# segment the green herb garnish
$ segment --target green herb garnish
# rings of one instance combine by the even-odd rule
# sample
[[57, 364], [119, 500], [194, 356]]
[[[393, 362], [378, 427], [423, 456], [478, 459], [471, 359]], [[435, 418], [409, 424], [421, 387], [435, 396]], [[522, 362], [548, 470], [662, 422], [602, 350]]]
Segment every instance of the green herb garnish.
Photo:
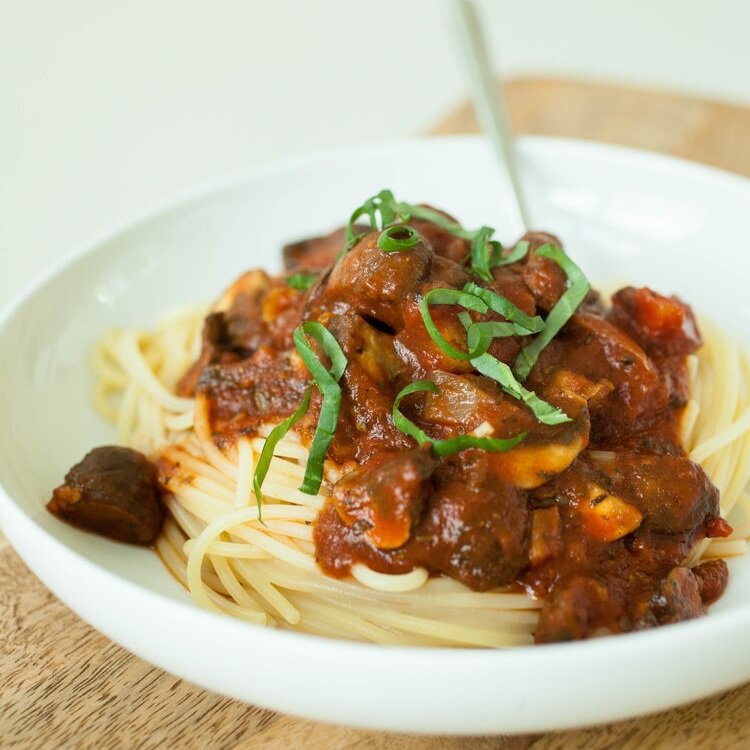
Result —
[[379, 248], [388, 253], [408, 251], [419, 243], [420, 237], [416, 230], [407, 225], [401, 224], [396, 224], [388, 227], [383, 230], [379, 236], [377, 244]]
[[507, 322], [489, 321], [471, 322], [471, 318], [466, 313], [461, 313], [458, 317], [464, 316], [469, 321], [467, 329], [467, 343], [469, 352], [476, 353], [472, 359], [478, 357], [489, 349], [494, 339], [518, 335], [515, 324]]
[[544, 424], [555, 425], [572, 421], [570, 417], [558, 408], [540, 398], [532, 391], [528, 390], [516, 380], [510, 367], [488, 353], [472, 360], [472, 365], [482, 374], [496, 381], [505, 392], [524, 403], [533, 413], [537, 420]]
[[546, 244], [535, 251], [537, 255], [550, 259], [557, 263], [567, 275], [570, 285], [554, 306], [546, 318], [544, 330], [531, 342], [522, 349], [513, 364], [513, 372], [522, 383], [526, 378], [543, 350], [571, 317], [590, 289], [590, 284], [578, 266], [559, 248], [552, 244]]
[[[317, 494], [323, 479], [323, 465], [326, 454], [333, 439], [338, 421], [341, 403], [341, 388], [338, 382], [346, 369], [347, 359], [335, 338], [320, 322], [308, 321], [295, 329], [293, 336], [298, 353], [312, 376], [315, 384], [323, 396], [323, 400], [316, 428], [311, 445], [303, 481], [299, 489], [306, 494]], [[320, 361], [307, 340], [308, 335], [317, 341], [331, 361], [330, 368], [326, 368]]]
[[461, 224], [448, 218], [434, 209], [427, 207], [394, 200], [392, 207], [395, 213], [399, 216], [402, 221], [407, 221], [411, 219], [417, 219], [429, 222], [453, 235], [465, 240], [472, 240], [477, 233], [463, 228]]
[[503, 248], [499, 242], [491, 239], [495, 229], [485, 226], [475, 230], [467, 230], [459, 223], [446, 217], [434, 209], [395, 200], [392, 191], [384, 189], [367, 200], [352, 213], [346, 229], [346, 243], [342, 254], [347, 252], [364, 235], [355, 233], [354, 224], [359, 218], [368, 217], [371, 229], [384, 229], [394, 223], [405, 223], [413, 219], [427, 221], [455, 236], [470, 242], [470, 271], [484, 280], [492, 280], [491, 268], [497, 265], [506, 265], [502, 256]]
[[500, 256], [495, 258], [492, 263], [493, 268], [506, 266], [520, 261], [524, 259], [528, 253], [531, 244], [527, 241], [521, 241], [515, 246], [507, 256]]
[[279, 441], [289, 432], [292, 427], [304, 417], [308, 410], [312, 391], [312, 384], [306, 390], [299, 407], [287, 418], [272, 429], [265, 441], [253, 475], [253, 485], [259, 513], [259, 519], [262, 520], [261, 510], [262, 498], [262, 487], [273, 457], [275, 448]]
[[[488, 350], [493, 338], [513, 335], [524, 336], [544, 330], [544, 321], [538, 316], [530, 317], [501, 295], [472, 283], [467, 283], [461, 291], [445, 288], [432, 289], [425, 294], [420, 304], [420, 309], [425, 326], [431, 338], [445, 354], [453, 358], [466, 361], [479, 356]], [[491, 309], [507, 318], [509, 322], [487, 321], [473, 323], [470, 328], [471, 334], [468, 338], [468, 351], [462, 351], [448, 342], [434, 323], [429, 310], [429, 305], [455, 304], [484, 315]]]
[[394, 208], [395, 200], [391, 191], [384, 189], [376, 195], [369, 198], [352, 213], [346, 227], [346, 243], [339, 257], [349, 251], [365, 233], [357, 234], [354, 230], [354, 226], [357, 220], [365, 216], [368, 218], [372, 229], [383, 229], [395, 222], [398, 218]]
[[[518, 382], [509, 366], [490, 354], [486, 350], [482, 354], [470, 360], [472, 365], [477, 371], [498, 383], [504, 392], [521, 401], [529, 408], [537, 419], [544, 424], [553, 425], [572, 421], [563, 411], [540, 398], [532, 391], [527, 390]], [[489, 325], [500, 326], [509, 326], [513, 324], [501, 323], [476, 323], [472, 321], [468, 313], [459, 313], [458, 318], [467, 331], [467, 342], [470, 349], [481, 349], [478, 339], [486, 334], [482, 328]], [[507, 335], [508, 328], [498, 328], [493, 337]]]
[[531, 317], [522, 311], [502, 295], [498, 294], [491, 290], [479, 286], [472, 282], [468, 282], [462, 290], [479, 298], [491, 309], [501, 315], [515, 325], [515, 330], [518, 335], [522, 336], [540, 332], [545, 329], [545, 323], [540, 316]]
[[286, 278], [287, 285], [298, 290], [307, 290], [314, 284], [318, 277], [318, 275], [304, 272], [298, 272]]
[[[308, 494], [317, 494], [322, 480], [323, 462], [337, 425], [341, 401], [341, 389], [338, 382], [347, 366], [347, 359], [333, 335], [319, 322], [309, 321], [294, 330], [293, 338], [298, 352], [314, 381], [307, 389], [300, 404], [294, 413], [273, 428], [265, 442], [253, 476], [253, 483], [260, 519], [262, 498], [262, 485], [267, 473], [277, 444], [308, 411], [310, 403], [313, 385], [319, 389], [324, 397], [302, 484], [299, 489]], [[318, 342], [331, 361], [331, 368], [326, 368], [320, 361], [306, 339], [307, 334]]]
[[487, 281], [493, 280], [490, 268], [493, 257], [502, 253], [502, 246], [499, 242], [491, 240], [494, 229], [483, 225], [474, 235], [471, 240], [471, 258], [470, 269], [477, 276]]
[[477, 448], [492, 452], [501, 452], [510, 450], [526, 438], [526, 433], [522, 433], [512, 438], [502, 439], [487, 437], [482, 437], [466, 434], [447, 439], [436, 439], [429, 436], [401, 412], [399, 408], [402, 399], [410, 394], [426, 391], [436, 393], [440, 392], [438, 387], [434, 382], [427, 380], [422, 380], [411, 383], [401, 390], [394, 401], [392, 412], [394, 423], [399, 430], [413, 438], [421, 445], [429, 443], [436, 456], [440, 457], [447, 456], [468, 448]]
[[437, 305], [454, 304], [483, 314], [488, 311], [487, 305], [475, 295], [457, 290], [445, 288], [437, 288], [429, 291], [424, 295], [420, 304], [420, 309], [426, 329], [432, 339], [447, 356], [460, 360], [469, 360], [483, 352], [479, 350], [461, 351], [449, 343], [444, 337], [433, 321], [429, 309], [429, 305]]

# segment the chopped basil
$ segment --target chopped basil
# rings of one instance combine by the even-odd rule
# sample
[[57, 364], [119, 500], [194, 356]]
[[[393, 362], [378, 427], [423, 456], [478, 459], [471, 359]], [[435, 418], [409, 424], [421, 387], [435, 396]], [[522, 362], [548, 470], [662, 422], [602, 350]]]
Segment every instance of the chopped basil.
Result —
[[492, 227], [483, 226], [476, 230], [467, 230], [459, 223], [428, 207], [397, 201], [390, 190], [385, 189], [368, 199], [352, 213], [346, 228], [346, 242], [342, 254], [347, 253], [363, 235], [355, 233], [354, 228], [355, 222], [364, 216], [369, 219], [371, 229], [384, 229], [395, 223], [405, 223], [413, 219], [417, 219], [429, 222], [449, 233], [471, 242], [470, 261], [470, 271], [484, 280], [492, 280], [491, 269], [496, 264], [502, 265], [502, 245], [491, 238], [495, 231]]
[[[513, 397], [522, 401], [532, 412], [537, 419], [544, 424], [553, 425], [572, 421], [569, 417], [560, 409], [539, 398], [534, 392], [526, 389], [516, 380], [510, 367], [485, 351], [478, 357], [471, 359], [471, 363], [477, 371], [497, 382], [504, 391]], [[477, 338], [484, 334], [479, 327], [487, 324], [473, 322], [467, 313], [460, 313], [458, 317], [467, 332], [468, 346], [479, 349]], [[510, 324], [494, 324], [498, 325], [512, 325]], [[509, 335], [499, 333], [495, 335]]]
[[540, 316], [531, 317], [522, 311], [506, 298], [489, 289], [483, 288], [470, 281], [464, 286], [463, 291], [478, 297], [491, 309], [501, 315], [514, 324], [516, 334], [522, 336], [542, 331], [545, 327], [545, 323]]
[[[293, 336], [298, 353], [312, 376], [315, 384], [322, 394], [323, 400], [315, 432], [313, 438], [302, 484], [299, 489], [306, 494], [317, 494], [323, 479], [323, 463], [337, 426], [341, 403], [341, 388], [338, 382], [347, 366], [347, 359], [333, 335], [320, 322], [310, 321], [304, 323], [295, 330]], [[325, 368], [306, 339], [307, 334], [318, 342], [331, 361], [331, 368]]]
[[301, 403], [294, 413], [273, 428], [264, 443], [253, 477], [253, 485], [259, 512], [259, 519], [262, 519], [262, 485], [269, 469], [276, 445], [289, 431], [292, 427], [304, 417], [308, 410], [312, 391], [312, 384], [306, 390]]
[[451, 345], [443, 336], [432, 319], [429, 309], [430, 305], [454, 304], [484, 314], [488, 309], [487, 305], [475, 295], [457, 290], [444, 288], [439, 288], [428, 291], [424, 296], [420, 304], [420, 309], [426, 329], [432, 339], [447, 356], [461, 360], [468, 360], [482, 352], [472, 351], [464, 352]]
[[546, 318], [544, 329], [536, 338], [522, 349], [513, 364], [513, 372], [522, 383], [526, 378], [543, 350], [571, 317], [590, 289], [588, 281], [578, 266], [559, 248], [552, 244], [546, 244], [535, 251], [537, 255], [550, 259], [557, 263], [567, 275], [570, 285], [554, 306]]
[[528, 390], [516, 380], [510, 367], [488, 353], [485, 353], [471, 361], [472, 365], [482, 374], [496, 381], [505, 392], [524, 403], [533, 413], [536, 418], [544, 424], [553, 425], [570, 422], [571, 418], [560, 409], [541, 399], [532, 391]]
[[411, 249], [419, 243], [420, 237], [416, 230], [407, 225], [401, 224], [396, 224], [388, 227], [383, 230], [379, 236], [377, 244], [386, 253], [401, 252]]
[[401, 412], [399, 408], [402, 399], [411, 394], [425, 391], [439, 393], [439, 388], [434, 382], [427, 380], [422, 380], [411, 383], [401, 390], [395, 399], [392, 411], [394, 423], [399, 430], [413, 438], [421, 445], [426, 443], [430, 444], [435, 455], [439, 457], [447, 456], [468, 448], [477, 448], [493, 452], [504, 452], [513, 448], [526, 438], [526, 433], [522, 433], [511, 438], [502, 439], [465, 434], [447, 439], [434, 439], [429, 436]]
[[313, 274], [302, 272], [298, 272], [286, 278], [287, 285], [298, 290], [306, 290], [312, 286], [318, 278], [317, 274]]
[[527, 241], [520, 241], [511, 251], [508, 255], [504, 256], [501, 254], [494, 259], [492, 263], [492, 268], [506, 266], [520, 261], [524, 259], [528, 253], [531, 244]]

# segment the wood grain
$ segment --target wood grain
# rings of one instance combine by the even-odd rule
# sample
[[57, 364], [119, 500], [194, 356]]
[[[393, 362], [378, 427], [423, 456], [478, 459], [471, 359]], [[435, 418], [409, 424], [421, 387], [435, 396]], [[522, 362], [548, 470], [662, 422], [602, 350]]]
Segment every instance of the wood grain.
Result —
[[[505, 88], [511, 122], [514, 132], [580, 138], [642, 148], [696, 161], [750, 176], [750, 109], [722, 102], [713, 102], [659, 91], [559, 79], [520, 79], [507, 82]], [[479, 128], [470, 104], [464, 104], [445, 117], [432, 131], [437, 134], [478, 132]]]
[[[368, 750], [560, 750], [652, 750], [673, 748], [738, 750], [750, 747], [750, 735], [745, 719], [750, 713], [750, 686], [654, 716], [579, 731], [510, 737], [460, 738], [386, 734], [308, 722], [216, 696], [144, 663], [86, 625], [40, 584], [0, 536], [0, 747], [27, 750], [41, 748], [118, 749], [183, 748], [297, 750], [360, 748]], [[512, 123], [518, 132], [571, 136], [634, 146], [681, 156], [750, 175], [750, 110], [726, 104], [637, 89], [559, 80], [511, 80], [506, 86]], [[465, 104], [445, 118], [433, 131], [437, 133], [477, 131], [471, 108]]]

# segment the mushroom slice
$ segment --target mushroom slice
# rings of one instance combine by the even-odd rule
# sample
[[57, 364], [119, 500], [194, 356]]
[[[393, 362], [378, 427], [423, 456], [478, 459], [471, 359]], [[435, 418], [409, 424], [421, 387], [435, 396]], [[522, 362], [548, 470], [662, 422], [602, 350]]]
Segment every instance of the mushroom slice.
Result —
[[553, 426], [539, 425], [526, 440], [509, 452], [494, 455], [495, 465], [508, 481], [523, 489], [533, 489], [549, 481], [552, 477], [565, 471], [588, 445], [590, 429], [589, 406], [597, 404], [608, 395], [612, 387], [607, 381], [593, 381], [580, 374], [564, 369], [559, 369], [550, 376], [547, 386], [540, 393], [541, 397], [564, 411], [573, 421]]
[[240, 305], [244, 307], [251, 307], [260, 313], [260, 300], [270, 287], [271, 281], [269, 277], [263, 270], [253, 270], [243, 274], [230, 285], [215, 304], [213, 310], [215, 312], [227, 312]]

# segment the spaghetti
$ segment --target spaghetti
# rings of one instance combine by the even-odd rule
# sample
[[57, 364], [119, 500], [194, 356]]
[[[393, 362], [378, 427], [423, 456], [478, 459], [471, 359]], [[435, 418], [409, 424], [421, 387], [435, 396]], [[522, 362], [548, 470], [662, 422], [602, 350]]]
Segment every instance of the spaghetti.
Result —
[[[169, 517], [156, 546], [165, 564], [201, 606], [255, 623], [286, 627], [326, 636], [361, 639], [385, 644], [505, 647], [532, 643], [539, 602], [524, 593], [499, 591], [477, 593], [458, 582], [444, 578], [429, 578], [424, 567], [402, 575], [378, 573], [361, 564], [354, 565], [351, 577], [340, 581], [322, 574], [315, 562], [311, 525], [325, 502], [325, 495], [308, 496], [297, 489], [304, 474], [307, 451], [295, 433], [289, 433], [277, 444], [264, 485], [265, 500], [261, 523], [252, 490], [252, 475], [271, 425], [223, 452], [216, 447], [208, 429], [205, 399], [178, 399], [173, 390], [180, 376], [198, 356], [204, 307], [196, 307], [166, 317], [154, 331], [109, 331], [95, 349], [92, 364], [97, 377], [94, 398], [101, 415], [117, 425], [119, 441], [152, 454], [160, 454]], [[747, 553], [750, 530], [750, 359], [729, 336], [704, 320], [705, 346], [689, 360], [692, 397], [685, 408], [682, 422], [683, 442], [693, 458], [702, 463], [722, 494], [722, 511], [735, 529], [729, 538], [703, 542], [693, 551], [692, 562]]]

